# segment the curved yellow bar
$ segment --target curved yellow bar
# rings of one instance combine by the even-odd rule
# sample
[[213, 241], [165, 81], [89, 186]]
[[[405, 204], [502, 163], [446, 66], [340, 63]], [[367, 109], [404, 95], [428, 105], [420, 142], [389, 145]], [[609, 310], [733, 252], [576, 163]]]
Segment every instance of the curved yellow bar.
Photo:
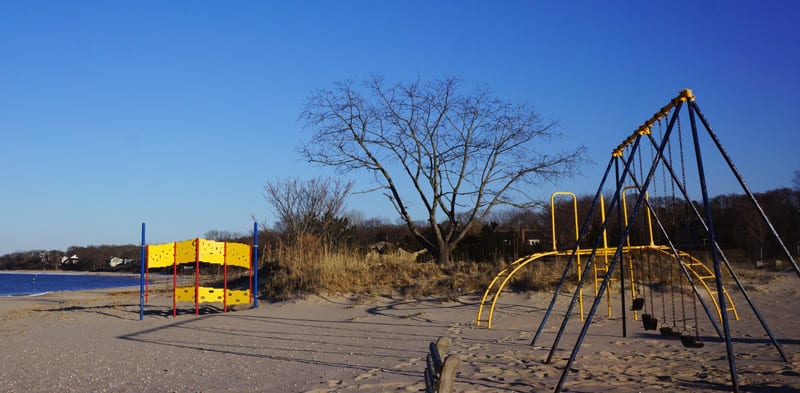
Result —
[[[480, 325], [482, 311], [486, 300], [494, 285], [502, 278], [493, 296], [487, 321], [487, 327], [491, 329], [494, 310], [500, 295], [507, 284], [514, 275], [527, 264], [548, 256], [570, 256], [572, 251], [551, 251], [549, 252], [533, 254], [529, 257], [520, 259], [499, 273], [492, 282], [485, 293], [481, 302], [478, 314], [478, 325]], [[721, 320], [721, 311], [718, 300], [715, 298], [716, 292], [707, 282], [715, 278], [712, 271], [701, 261], [687, 253], [679, 250], [680, 262], [692, 275], [698, 279], [713, 302]], [[667, 255], [674, 258], [670, 248], [666, 246], [648, 246], [629, 246], [623, 248], [623, 253], [628, 255], [629, 260], [631, 251], [652, 251]], [[723, 286], [723, 291], [729, 306], [725, 311], [732, 311], [735, 319], [739, 319], [738, 313], [727, 289]], [[597, 253], [612, 255], [617, 251], [613, 248], [598, 249]], [[579, 252], [585, 255], [591, 254], [591, 250], [580, 250]], [[690, 262], [685, 262], [682, 258], [687, 258]]]
[[494, 287], [495, 283], [508, 272], [514, 267], [518, 264], [530, 258], [530, 256], [520, 258], [510, 264], [497, 273], [493, 279], [487, 287], [482, 297], [480, 304], [476, 322], [476, 326], [480, 326], [483, 309], [485, 301], [491, 291]]
[[[547, 256], [562, 255], [566, 252], [551, 251], [549, 252], [534, 254], [527, 258], [520, 260], [516, 265], [509, 265], [508, 268], [513, 267], [508, 273], [503, 275], [498, 274], [492, 282], [491, 286], [504, 276], [504, 277], [494, 294], [491, 304], [487, 321], [487, 327], [491, 328], [494, 309], [498, 298], [509, 281], [521, 268], [534, 261]], [[488, 293], [488, 289], [486, 294], [485, 294], [480, 306], [478, 316], [478, 324], [479, 324], [482, 311]]]

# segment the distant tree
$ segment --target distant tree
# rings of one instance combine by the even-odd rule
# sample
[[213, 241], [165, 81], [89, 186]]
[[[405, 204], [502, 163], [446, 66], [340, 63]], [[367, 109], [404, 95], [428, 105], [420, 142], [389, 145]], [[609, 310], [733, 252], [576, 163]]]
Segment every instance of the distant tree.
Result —
[[238, 232], [234, 232], [222, 230], [210, 230], [205, 233], [203, 237], [210, 240], [219, 241], [235, 241], [239, 239], [249, 237], [246, 234]]
[[[537, 144], [557, 135], [554, 122], [546, 122], [528, 105], [514, 105], [495, 98], [486, 88], [464, 95], [459, 90], [461, 84], [457, 79], [449, 78], [428, 83], [414, 82], [386, 86], [381, 76], [375, 76], [361, 85], [341, 81], [331, 90], [319, 90], [308, 99], [300, 117], [306, 128], [313, 130], [311, 141], [302, 148], [302, 155], [311, 162], [335, 167], [343, 171], [364, 171], [371, 173], [408, 228], [442, 265], [448, 265], [455, 246], [498, 205], [526, 206], [531, 199], [525, 195], [526, 187], [574, 173], [576, 164], [584, 157], [584, 147], [554, 152], [543, 151]], [[415, 201], [420, 202], [425, 212], [424, 225], [420, 226], [413, 220], [409, 207]], [[407, 195], [402, 183], [410, 183], [414, 191]]]
[[275, 229], [281, 232], [291, 240], [296, 240], [305, 235], [310, 235], [322, 238], [334, 243], [339, 241], [343, 237], [356, 236], [347, 232], [352, 230], [348, 219], [343, 217], [345, 201], [353, 186], [352, 182], [344, 182], [327, 178], [316, 178], [309, 180], [302, 180], [294, 178], [290, 178], [282, 181], [268, 182], [265, 186], [265, 199], [273, 208], [278, 218]]
[[800, 191], [800, 169], [796, 169], [794, 173], [794, 177], [793, 182], [794, 188], [796, 191]]

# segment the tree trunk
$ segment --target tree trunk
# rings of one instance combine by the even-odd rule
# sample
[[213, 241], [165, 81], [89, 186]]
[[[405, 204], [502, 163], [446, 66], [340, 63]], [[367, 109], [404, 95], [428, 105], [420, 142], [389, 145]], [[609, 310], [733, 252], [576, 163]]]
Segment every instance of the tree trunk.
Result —
[[[446, 244], [440, 244], [433, 255], [437, 256], [436, 257], [437, 264], [442, 267], [448, 267], [452, 265], [451, 255], [454, 247]], [[443, 241], [439, 243], [444, 243]]]

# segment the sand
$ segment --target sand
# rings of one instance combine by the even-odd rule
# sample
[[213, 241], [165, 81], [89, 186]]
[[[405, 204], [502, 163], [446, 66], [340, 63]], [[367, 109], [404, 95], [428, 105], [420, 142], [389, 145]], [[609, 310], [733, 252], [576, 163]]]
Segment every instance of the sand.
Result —
[[[544, 364], [568, 298], [562, 297], [537, 346], [528, 345], [552, 295], [548, 293], [502, 294], [495, 313], [493, 329], [475, 326], [479, 294], [467, 294], [455, 301], [439, 299], [394, 299], [386, 297], [314, 296], [300, 301], [260, 302], [259, 308], [223, 313], [217, 307], [204, 307], [196, 317], [192, 306], [184, 306], [176, 319], [171, 316], [171, 298], [165, 294], [153, 294], [144, 321], [139, 321], [139, 288], [54, 293], [36, 297], [0, 298], [0, 392], [416, 392], [424, 390], [423, 373], [428, 344], [439, 336], [448, 335], [453, 342], [450, 352], [460, 355], [462, 362], [454, 384], [457, 392], [550, 392], [555, 388], [582, 323], [576, 318], [571, 319], [552, 364]], [[615, 305], [614, 317], [599, 316], [594, 320], [563, 391], [583, 392], [730, 391], [730, 377], [724, 343], [715, 337], [706, 320], [700, 327], [705, 347], [692, 350], [675, 341], [644, 330], [640, 322], [628, 321], [628, 338], [621, 337], [621, 319]], [[731, 322], [740, 386], [744, 392], [800, 392], [800, 281], [794, 274], [781, 274], [768, 284], [754, 282], [751, 294], [790, 361], [783, 362], [737, 290], [732, 292], [742, 319]]]

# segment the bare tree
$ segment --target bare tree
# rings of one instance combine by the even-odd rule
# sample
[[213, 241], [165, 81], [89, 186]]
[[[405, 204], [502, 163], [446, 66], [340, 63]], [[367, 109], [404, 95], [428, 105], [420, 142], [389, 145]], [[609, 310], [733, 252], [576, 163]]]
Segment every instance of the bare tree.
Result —
[[[350, 82], [338, 82], [333, 89], [316, 91], [307, 101], [301, 117], [305, 127], [313, 130], [312, 140], [300, 150], [309, 161], [346, 171], [365, 170], [371, 173], [411, 232], [434, 254], [440, 264], [449, 264], [451, 252], [468, 231], [490, 213], [492, 207], [502, 204], [525, 207], [531, 201], [525, 194], [526, 187], [574, 173], [576, 163], [583, 158], [584, 147], [550, 153], [538, 150], [536, 144], [556, 135], [553, 122], [546, 122], [527, 105], [513, 105], [496, 98], [485, 88], [466, 95], [459, 93], [460, 81], [450, 78], [423, 84], [418, 81], [385, 86], [382, 76], [375, 76], [361, 85]], [[412, 200], [420, 202], [426, 213], [423, 226], [417, 225], [408, 209]], [[409, 182], [413, 191], [405, 195], [403, 184]]]
[[338, 240], [334, 238], [347, 226], [346, 219], [342, 217], [344, 204], [352, 188], [353, 182], [345, 183], [339, 180], [317, 178], [306, 180], [292, 178], [281, 181], [269, 182], [265, 185], [265, 198], [272, 206], [278, 218], [276, 229], [286, 235], [291, 239], [295, 239], [303, 235], [312, 235], [325, 238], [332, 241]]
[[800, 191], [800, 169], [797, 169], [796, 171], [795, 169], [793, 181], [794, 189]]
[[238, 239], [247, 237], [247, 233], [238, 232], [234, 232], [223, 230], [218, 230], [215, 229], [207, 231], [204, 235], [204, 238], [216, 241], [234, 241]]

